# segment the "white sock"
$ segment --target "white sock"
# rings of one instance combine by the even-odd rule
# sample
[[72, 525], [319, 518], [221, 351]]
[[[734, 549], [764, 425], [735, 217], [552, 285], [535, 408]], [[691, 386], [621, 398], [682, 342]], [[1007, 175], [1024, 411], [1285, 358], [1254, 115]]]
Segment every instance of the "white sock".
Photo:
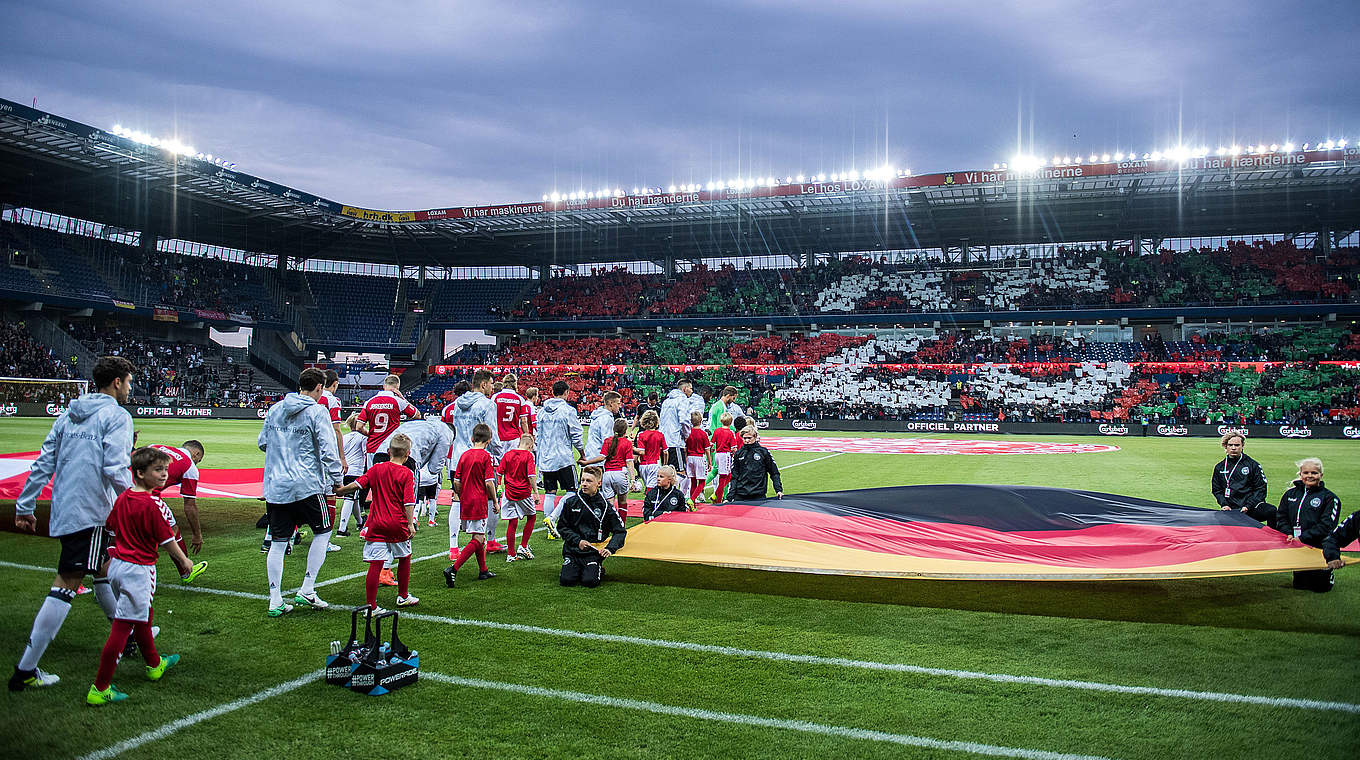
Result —
[[555, 502], [551, 516], [554, 525], [558, 520], [562, 511], [565, 500], [565, 496], [563, 498]]
[[96, 599], [106, 617], [112, 620], [116, 613], [116, 596], [113, 591], [107, 577], [102, 578], [95, 578], [92, 585]]
[[71, 601], [75, 596], [74, 592], [58, 587], [52, 587], [35, 617], [29, 639], [17, 667], [24, 671], [35, 670], [45, 650], [58, 633], [71, 607]]
[[438, 516], [438, 507], [437, 500], [431, 500], [429, 504], [428, 518], [430, 522], [436, 521]]
[[543, 498], [543, 505], [542, 510], [544, 515], [551, 517], [554, 503], [556, 499], [556, 494], [545, 494]]
[[338, 527], [339, 531], [347, 531], [348, 524], [353, 500], [351, 497], [345, 497], [342, 502], [342, 507], [339, 516], [339, 520]]
[[301, 588], [300, 593], [305, 596], [315, 594], [315, 582], [323, 563], [326, 558], [331, 532], [327, 531], [323, 533], [317, 533], [310, 544], [307, 559], [307, 568]]
[[271, 544], [266, 560], [266, 567], [269, 586], [269, 594], [270, 598], [269, 605], [271, 609], [277, 607], [283, 603], [281, 586], [284, 563], [284, 559], [287, 542], [277, 541]]
[[451, 502], [450, 510], [447, 517], [449, 538], [449, 546], [450, 550], [459, 548], [458, 540], [459, 536], [461, 521], [460, 515], [461, 513], [459, 501], [455, 500]]

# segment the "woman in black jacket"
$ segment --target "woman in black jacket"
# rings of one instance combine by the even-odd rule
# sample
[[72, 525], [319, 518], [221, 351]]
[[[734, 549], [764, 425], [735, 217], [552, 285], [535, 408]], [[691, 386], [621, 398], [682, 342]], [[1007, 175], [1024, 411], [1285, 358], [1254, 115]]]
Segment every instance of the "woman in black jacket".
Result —
[[[1341, 506], [1339, 498], [1325, 487], [1322, 479], [1323, 465], [1319, 458], [1306, 458], [1298, 462], [1299, 477], [1282, 497], [1276, 512], [1275, 528], [1295, 542], [1321, 549], [1337, 526]], [[1329, 569], [1294, 572], [1293, 588], [1324, 592], [1329, 591], [1334, 583], [1333, 572]]]
[[1225, 452], [1225, 458], [1215, 465], [1211, 477], [1211, 492], [1221, 509], [1240, 511], [1257, 520], [1273, 526], [1276, 509], [1267, 502], [1267, 482], [1260, 464], [1244, 453], [1245, 436], [1237, 432], [1227, 432], [1220, 441]]
[[769, 450], [759, 444], [758, 431], [752, 424], [740, 431], [743, 443], [733, 455], [732, 477], [726, 501], [761, 499], [766, 498], [767, 484], [767, 474], [773, 481], [777, 497], [782, 499], [783, 493], [782, 481], [775, 461]]

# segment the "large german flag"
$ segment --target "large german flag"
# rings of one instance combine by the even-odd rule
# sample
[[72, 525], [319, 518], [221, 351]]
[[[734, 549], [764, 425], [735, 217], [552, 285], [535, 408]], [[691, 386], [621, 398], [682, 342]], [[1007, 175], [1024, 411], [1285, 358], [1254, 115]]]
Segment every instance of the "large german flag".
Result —
[[1039, 487], [982, 485], [928, 485], [801, 494], [784, 498], [702, 507], [696, 512], [670, 513], [630, 530], [621, 556], [732, 567], [811, 573], [946, 579], [1013, 580], [1098, 580], [1186, 578], [1251, 574], [1324, 568], [1320, 550], [1288, 544], [1285, 536], [1237, 512], [1226, 512], [1095, 492]]

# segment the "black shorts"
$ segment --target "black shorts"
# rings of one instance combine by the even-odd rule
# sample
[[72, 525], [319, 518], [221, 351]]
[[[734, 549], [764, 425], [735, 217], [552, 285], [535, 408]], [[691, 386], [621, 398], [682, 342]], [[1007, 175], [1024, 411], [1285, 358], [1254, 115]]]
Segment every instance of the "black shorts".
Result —
[[267, 503], [267, 514], [269, 519], [270, 535], [277, 540], [286, 541], [291, 537], [297, 525], [306, 524], [316, 533], [324, 533], [331, 530], [331, 512], [322, 493], [293, 502], [282, 504]]
[[354, 482], [358, 479], [359, 475], [350, 475], [346, 474], [343, 477], [342, 485], [348, 485]]
[[564, 468], [553, 471], [546, 471], [542, 473], [545, 493], [554, 493], [560, 490], [571, 492], [577, 491], [576, 473], [573, 466], [570, 465]]
[[113, 545], [112, 534], [101, 525], [57, 537], [62, 544], [57, 569], [59, 574], [97, 574], [108, 560], [107, 549]]
[[419, 486], [419, 492], [417, 498], [422, 499], [432, 499], [437, 498], [439, 489], [439, 484], [432, 484]]

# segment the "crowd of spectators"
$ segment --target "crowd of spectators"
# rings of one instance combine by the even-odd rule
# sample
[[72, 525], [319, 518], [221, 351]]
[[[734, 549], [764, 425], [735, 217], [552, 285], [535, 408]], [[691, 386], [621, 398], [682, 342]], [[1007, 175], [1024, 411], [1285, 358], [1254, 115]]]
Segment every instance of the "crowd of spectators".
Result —
[[73, 320], [63, 325], [65, 331], [97, 355], [117, 355], [128, 359], [138, 369], [133, 393], [138, 397], [198, 403], [226, 407], [262, 407], [277, 401], [277, 394], [268, 392], [252, 367], [237, 363], [234, 358], [213, 345], [174, 340], [162, 340], [149, 337], [129, 325], [112, 322]]
[[1324, 259], [1287, 241], [1229, 242], [1219, 248], [1135, 255], [1127, 249], [1059, 248], [1051, 258], [1017, 257], [973, 264], [946, 264], [921, 258], [905, 263], [864, 256], [835, 257], [795, 269], [756, 269], [728, 264], [714, 271], [702, 265], [668, 280], [660, 275], [640, 275], [621, 269], [595, 269], [591, 274], [552, 278], [524, 302], [507, 307], [511, 318], [541, 319], [665, 315], [752, 315], [852, 313], [903, 313], [1073, 308], [1127, 308], [1182, 305], [1348, 302], [1360, 292], [1360, 251], [1350, 248], [1333, 250]]
[[[74, 379], [76, 359], [72, 357], [64, 358], [32, 336], [22, 321], [7, 321], [0, 325], [0, 376], [8, 378], [61, 379]], [[0, 403], [41, 403], [52, 402], [65, 403], [79, 393], [78, 386], [54, 384], [32, 384], [5, 382], [0, 384]]]

